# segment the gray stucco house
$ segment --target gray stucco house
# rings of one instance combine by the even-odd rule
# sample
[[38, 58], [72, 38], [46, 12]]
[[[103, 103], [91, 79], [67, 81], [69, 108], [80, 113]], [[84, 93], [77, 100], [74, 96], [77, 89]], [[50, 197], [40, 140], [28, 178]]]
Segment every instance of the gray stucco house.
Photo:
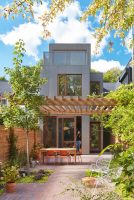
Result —
[[[110, 133], [110, 130], [103, 128], [102, 124], [98, 121], [94, 120], [89, 113], [96, 112], [100, 113], [103, 111], [108, 112], [107, 102], [104, 102], [104, 100], [96, 99], [98, 100], [93, 99], [89, 103], [86, 96], [94, 94], [100, 95], [104, 90], [103, 77], [103, 73], [95, 73], [91, 72], [91, 44], [49, 44], [49, 52], [44, 52], [43, 57], [43, 69], [41, 73], [41, 77], [46, 77], [48, 81], [41, 89], [41, 94], [51, 101], [53, 105], [47, 105], [47, 110], [51, 110], [51, 114], [46, 114], [43, 120], [40, 120], [41, 138], [42, 143], [46, 147], [74, 147], [76, 143], [76, 134], [79, 130], [81, 134], [81, 144], [82, 154], [97, 153], [101, 151], [105, 147], [110, 144], [114, 142], [114, 139]], [[0, 81], [0, 92], [2, 97], [4, 91], [11, 92], [11, 89], [7, 81]], [[70, 114], [73, 109], [75, 114]], [[108, 91], [111, 90], [108, 85], [107, 87]], [[59, 105], [62, 112], [63, 113], [59, 112]], [[64, 112], [67, 109], [70, 113]], [[111, 105], [109, 105], [109, 109], [111, 109]], [[112, 86], [113, 91], [114, 86]]]
[[[86, 98], [90, 94], [101, 94], [103, 91], [103, 73], [91, 73], [91, 44], [49, 44], [49, 52], [44, 52], [44, 58], [43, 56], [44, 64], [44, 69], [42, 72], [42, 76], [48, 78], [48, 83], [41, 89], [41, 94], [50, 98], [56, 97], [60, 97], [64, 96], [65, 102], [67, 98], [76, 97]], [[77, 131], [81, 131], [82, 150], [82, 154], [96, 153], [101, 151], [104, 147], [112, 143], [113, 138], [109, 133], [108, 135], [109, 130], [104, 130], [100, 122], [95, 121], [90, 117], [86, 115], [81, 114], [72, 116], [63, 114], [61, 115], [53, 115], [45, 117], [45, 118], [42, 124], [43, 140], [43, 144], [47, 147], [71, 147], [75, 146], [75, 140]], [[52, 105], [49, 109], [53, 109]]]

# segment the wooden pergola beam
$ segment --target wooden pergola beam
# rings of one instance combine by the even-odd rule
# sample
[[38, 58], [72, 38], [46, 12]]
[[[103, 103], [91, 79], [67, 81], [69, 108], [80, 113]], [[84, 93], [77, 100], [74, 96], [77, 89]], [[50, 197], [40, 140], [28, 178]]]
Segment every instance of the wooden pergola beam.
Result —
[[116, 103], [113, 99], [99, 98], [92, 98], [86, 97], [88, 98], [76, 97], [56, 97], [56, 96], [52, 98], [48, 97], [45, 98], [45, 102], [43, 107], [44, 111], [52, 115], [54, 114], [57, 115], [63, 114], [64, 115], [89, 115], [107, 113], [111, 112], [111, 111], [116, 104]]

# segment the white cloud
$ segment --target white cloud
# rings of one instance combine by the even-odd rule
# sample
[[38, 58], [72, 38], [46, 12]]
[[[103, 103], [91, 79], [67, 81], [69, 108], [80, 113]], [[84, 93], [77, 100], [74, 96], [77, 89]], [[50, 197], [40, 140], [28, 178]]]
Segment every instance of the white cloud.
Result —
[[35, 24], [30, 22], [28, 23], [23, 24], [18, 27], [14, 27], [12, 31], [10, 32], [5, 33], [7, 34], [2, 34], [0, 35], [0, 39], [4, 44], [9, 45], [14, 45], [19, 39], [23, 39], [25, 43], [25, 46], [26, 52], [28, 56], [33, 56], [37, 61], [38, 57], [37, 55], [38, 53], [38, 49], [37, 49], [40, 44], [41, 46], [41, 39], [42, 27], [37, 24]]
[[127, 49], [126, 52], [127, 53], [125, 54], [132, 53], [132, 47], [131, 49], [132, 41], [132, 30], [129, 30], [127, 37], [125, 39], [125, 45]]
[[80, 21], [79, 18], [80, 17], [82, 12], [80, 6], [78, 2], [74, 2], [69, 6], [68, 6], [62, 14], [59, 14], [53, 22], [49, 24], [48, 29], [51, 33], [51, 39], [55, 41], [57, 43], [91, 43], [91, 54], [98, 57], [99, 56], [101, 56], [105, 47], [107, 43], [107, 38], [108, 40], [109, 35], [103, 39], [98, 50], [98, 54], [95, 54], [96, 38], [95, 40], [93, 28], [90, 21]]
[[[76, 1], [67, 6], [64, 12], [63, 13], [59, 13], [56, 18], [53, 22], [49, 24], [48, 29], [51, 33], [51, 37], [49, 41], [54, 40], [54, 42], [59, 43], [91, 43], [91, 52], [92, 56], [100, 57], [103, 54], [103, 50], [107, 44], [107, 40], [109, 36], [105, 37], [100, 45], [99, 53], [96, 56], [95, 51], [96, 40], [94, 36], [94, 31], [92, 26], [92, 22], [89, 21], [85, 22], [80, 22], [79, 19], [82, 13], [79, 2], [77, 1]], [[33, 56], [37, 61], [38, 57], [38, 48], [42, 43], [42, 31], [43, 29], [40, 22], [39, 21], [38, 17], [47, 9], [48, 4], [44, 2], [43, 5], [41, 5], [35, 4], [33, 8], [35, 13], [34, 22], [32, 22], [21, 24], [17, 27], [15, 27], [9, 32], [0, 35], [0, 39], [4, 44], [9, 45], [14, 45], [17, 40], [19, 39], [23, 39], [25, 43], [26, 53], [29, 56]]]
[[122, 69], [125, 67], [121, 65], [119, 61], [112, 60], [106, 61], [108, 60], [98, 59], [100, 60], [91, 62], [91, 68], [101, 72], [105, 72], [109, 70], [114, 67], [120, 67], [118, 68]]
[[41, 5], [35, 4], [33, 8], [35, 14], [34, 17], [34, 24], [33, 22], [29, 22], [27, 23], [21, 24], [17, 27], [13, 27], [13, 28], [11, 31], [4, 34], [0, 34], [0, 40], [6, 45], [14, 45], [19, 39], [23, 39], [23, 40], [25, 44], [26, 53], [28, 56], [32, 56], [36, 59], [34, 60], [38, 60], [38, 47], [41, 45], [42, 41], [42, 34], [43, 28], [39, 22], [38, 18], [47, 8], [47, 3], [45, 2]]

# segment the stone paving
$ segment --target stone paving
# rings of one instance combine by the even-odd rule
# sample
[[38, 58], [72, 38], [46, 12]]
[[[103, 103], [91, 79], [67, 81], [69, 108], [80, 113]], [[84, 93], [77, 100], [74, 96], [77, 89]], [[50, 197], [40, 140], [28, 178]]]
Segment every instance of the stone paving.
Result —
[[[85, 164], [81, 165], [59, 165], [61, 166], [55, 165], [48, 166], [42, 165], [37, 167], [37, 169], [44, 168], [52, 169], [55, 171], [54, 172], [49, 178], [48, 182], [47, 182], [43, 184], [32, 183], [30, 184], [17, 184], [17, 187], [16, 192], [11, 194], [5, 193], [1, 196], [0, 195], [0, 200], [78, 200], [81, 198], [77, 197], [78, 198], [73, 197], [71, 193], [65, 193], [64, 195], [60, 193], [64, 192], [67, 185], [71, 184], [72, 179], [80, 180], [81, 178], [85, 176], [85, 169], [89, 168], [89, 165], [83, 165]], [[95, 157], [93, 155], [92, 159], [90, 156], [90, 162], [94, 161]], [[89, 157], [86, 158], [89, 159]]]
[[[80, 178], [84, 177], [85, 171], [86, 168], [87, 170], [87, 165], [65, 165], [61, 166], [48, 166], [47, 168], [56, 170], [55, 171], [49, 178], [48, 182], [42, 184], [33, 183], [29, 184], [17, 184], [17, 187], [16, 192], [11, 194], [5, 193], [1, 196], [0, 195], [0, 200], [74, 200], [79, 198], [74, 198], [70, 193], [62, 194], [61, 194], [65, 189], [67, 185], [71, 183], [71, 179], [82, 179]], [[45, 166], [41, 167], [41, 166], [38, 168], [42, 168]]]

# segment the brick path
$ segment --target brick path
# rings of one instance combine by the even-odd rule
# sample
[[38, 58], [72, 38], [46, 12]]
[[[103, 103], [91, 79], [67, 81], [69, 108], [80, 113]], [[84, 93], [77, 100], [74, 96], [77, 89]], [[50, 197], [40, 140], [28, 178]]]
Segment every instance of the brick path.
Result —
[[[1, 197], [0, 195], [0, 200], [81, 200], [78, 198], [74, 198], [71, 193], [61, 194], [65, 189], [67, 185], [71, 183], [71, 179], [76, 179], [80, 180], [81, 178], [85, 176], [85, 170], [90, 166], [88, 165], [80, 165], [76, 164], [78, 165], [67, 165], [55, 166], [53, 165], [49, 166], [41, 165], [43, 166], [38, 166], [39, 170], [41, 168], [45, 168], [54, 169], [55, 172], [50, 176], [48, 182], [41, 184], [34, 183], [30, 184], [17, 184], [17, 189], [15, 193], [11, 194], [4, 193]], [[83, 164], [86, 163], [95, 162], [98, 157], [97, 155], [90, 155], [85, 156], [82, 156], [82, 160]], [[104, 155], [105, 158], [109, 158], [112, 156], [110, 155]]]
[[17, 184], [17, 189], [15, 193], [10, 194], [4, 193], [1, 197], [0, 195], [0, 200], [75, 200], [80, 198], [76, 198], [72, 197], [72, 195], [68, 193], [63, 195], [63, 194], [60, 193], [63, 192], [68, 184], [72, 182], [71, 181], [70, 178], [79, 179], [83, 177], [84, 177], [85, 172], [85, 168], [86, 170], [88, 166], [86, 165], [65, 165], [61, 166], [54, 166], [48, 167], [52, 169], [54, 168], [55, 172], [50, 176], [48, 182], [43, 184], [31, 183], [33, 184]]

